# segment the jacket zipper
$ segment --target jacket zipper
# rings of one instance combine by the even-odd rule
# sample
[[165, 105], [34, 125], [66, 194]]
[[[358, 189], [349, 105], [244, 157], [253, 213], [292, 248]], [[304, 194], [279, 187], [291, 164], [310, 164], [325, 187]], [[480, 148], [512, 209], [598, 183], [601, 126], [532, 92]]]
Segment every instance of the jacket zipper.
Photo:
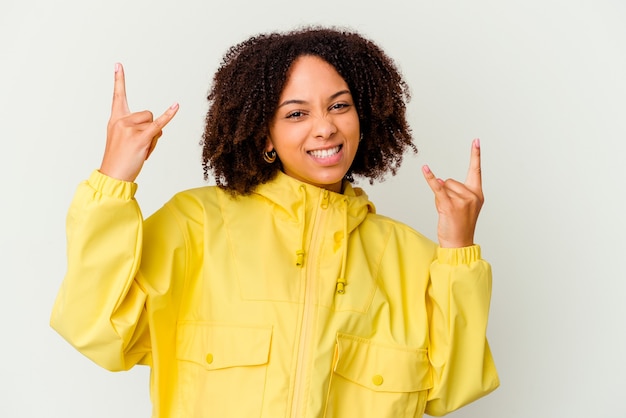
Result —
[[320, 206], [321, 210], [316, 211], [315, 219], [311, 226], [312, 232], [311, 240], [308, 247], [307, 256], [305, 262], [305, 290], [303, 312], [299, 342], [298, 354], [296, 366], [296, 375], [294, 385], [294, 391], [291, 412], [291, 418], [300, 418], [300, 409], [304, 395], [304, 388], [307, 375], [307, 370], [306, 363], [310, 356], [311, 345], [309, 342], [313, 326], [312, 319], [315, 309], [315, 279], [314, 268], [318, 251], [319, 229], [317, 226], [321, 224], [327, 208], [329, 199], [329, 191], [323, 190]]

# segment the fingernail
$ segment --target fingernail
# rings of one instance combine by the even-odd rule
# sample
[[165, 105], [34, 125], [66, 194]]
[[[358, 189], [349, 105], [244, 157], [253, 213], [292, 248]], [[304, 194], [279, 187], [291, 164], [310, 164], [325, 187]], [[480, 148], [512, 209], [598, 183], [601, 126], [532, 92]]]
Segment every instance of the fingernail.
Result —
[[422, 168], [424, 172], [425, 173], [427, 174], [431, 172], [431, 171], [428, 165], [424, 165]]
[[119, 63], [115, 63], [114, 70], [116, 74], [118, 72], [120, 68], [120, 64]]
[[481, 139], [477, 138], [474, 140], [475, 146], [476, 148], [480, 148], [480, 140]]
[[177, 109], [179, 106], [180, 105], [177, 102], [173, 103], [170, 107], [170, 109], [175, 110], [173, 109]]

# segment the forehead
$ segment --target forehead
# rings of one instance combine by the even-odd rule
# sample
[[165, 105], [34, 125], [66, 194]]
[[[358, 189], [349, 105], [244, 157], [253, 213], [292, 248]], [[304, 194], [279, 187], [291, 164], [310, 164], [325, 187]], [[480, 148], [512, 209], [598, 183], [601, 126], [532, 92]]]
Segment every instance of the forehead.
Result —
[[324, 88], [347, 88], [346, 82], [332, 65], [318, 56], [308, 55], [304, 55], [295, 59], [291, 65], [283, 90], [283, 94], [287, 91], [296, 89], [303, 90], [314, 90]]

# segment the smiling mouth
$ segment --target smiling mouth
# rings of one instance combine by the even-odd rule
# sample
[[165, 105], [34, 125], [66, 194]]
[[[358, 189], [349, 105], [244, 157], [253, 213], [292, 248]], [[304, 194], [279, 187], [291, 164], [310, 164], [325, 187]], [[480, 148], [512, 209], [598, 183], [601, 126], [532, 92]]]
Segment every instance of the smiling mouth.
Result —
[[339, 152], [342, 147], [343, 146], [339, 145], [337, 146], [332, 148], [321, 150], [312, 150], [307, 152], [312, 156], [316, 158], [327, 158], [331, 157], [335, 155]]

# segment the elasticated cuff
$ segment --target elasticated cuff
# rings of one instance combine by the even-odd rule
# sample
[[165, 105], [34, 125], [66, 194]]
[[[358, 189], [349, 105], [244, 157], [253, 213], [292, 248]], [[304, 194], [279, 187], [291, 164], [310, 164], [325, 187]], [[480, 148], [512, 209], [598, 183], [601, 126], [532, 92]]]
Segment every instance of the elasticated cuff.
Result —
[[437, 253], [439, 263], [453, 265], [470, 264], [481, 259], [481, 253], [480, 246], [476, 245], [459, 248], [443, 248], [439, 247]]
[[99, 170], [94, 170], [88, 180], [88, 184], [96, 190], [106, 196], [116, 198], [128, 200], [133, 198], [137, 189], [137, 184], [133, 182], [129, 182], [113, 178], [101, 173]]

